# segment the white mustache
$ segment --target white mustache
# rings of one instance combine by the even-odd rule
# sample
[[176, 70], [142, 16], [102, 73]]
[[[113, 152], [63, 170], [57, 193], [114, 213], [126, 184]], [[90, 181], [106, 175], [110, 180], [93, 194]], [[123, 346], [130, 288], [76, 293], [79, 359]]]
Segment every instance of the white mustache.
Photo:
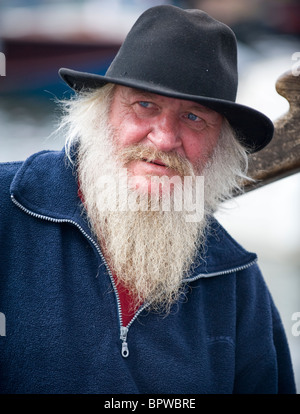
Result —
[[182, 177], [193, 174], [193, 166], [188, 159], [175, 152], [165, 152], [157, 150], [155, 148], [139, 144], [137, 145], [132, 145], [118, 150], [118, 159], [125, 165], [132, 161], [142, 161], [151, 162], [166, 166], [168, 168], [173, 170], [178, 173], [178, 175]]

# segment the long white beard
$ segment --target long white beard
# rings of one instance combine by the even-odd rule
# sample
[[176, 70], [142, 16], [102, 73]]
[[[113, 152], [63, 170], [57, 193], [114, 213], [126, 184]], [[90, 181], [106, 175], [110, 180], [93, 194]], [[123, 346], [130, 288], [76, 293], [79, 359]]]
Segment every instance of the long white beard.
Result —
[[[239, 184], [245, 177], [243, 171], [246, 167], [247, 157], [243, 148], [237, 141], [229, 125], [225, 121], [218, 144], [208, 166], [198, 166], [198, 171], [192, 171], [191, 165], [185, 165], [183, 171], [178, 170], [180, 176], [193, 172], [194, 176], [199, 170], [204, 177], [205, 198], [203, 219], [190, 222], [186, 219], [186, 211], [163, 210], [155, 211], [133, 211], [129, 209], [122, 198], [118, 200], [117, 209], [103, 209], [103, 205], [108, 206], [115, 204], [115, 193], [110, 186], [102, 186], [101, 177], [108, 176], [120, 182], [120, 169], [125, 168], [121, 158], [129, 154], [117, 154], [114, 143], [114, 132], [107, 127], [107, 105], [98, 103], [102, 90], [80, 101], [67, 104], [67, 113], [61, 127], [68, 126], [66, 146], [67, 151], [74, 141], [79, 140], [77, 163], [78, 175], [85, 208], [91, 227], [101, 246], [108, 263], [118, 282], [127, 287], [134, 300], [134, 308], [143, 301], [151, 302], [152, 309], [168, 312], [171, 306], [179, 297], [183, 290], [183, 279], [190, 274], [201, 258], [199, 254], [205, 241], [205, 233], [208, 223], [208, 218], [218, 207], [223, 200], [229, 198], [234, 190], [239, 188]], [[134, 191], [126, 185], [129, 196]], [[137, 199], [144, 205], [143, 197], [139, 195]]]
[[[84, 202], [92, 228], [101, 245], [110, 267], [119, 282], [128, 289], [134, 299], [134, 306], [145, 301], [151, 302], [152, 309], [158, 309], [168, 311], [173, 302], [177, 300], [181, 290], [183, 278], [188, 275], [191, 270], [192, 266], [196, 264], [196, 258], [206, 224], [206, 219], [188, 223], [186, 210], [174, 211], [174, 204], [170, 204], [170, 211], [164, 211], [159, 200], [159, 211], [144, 210], [144, 205], [149, 206], [148, 194], [142, 194], [128, 186], [122, 189], [121, 170], [126, 164], [121, 165], [118, 160], [122, 159], [125, 155], [116, 157], [112, 143], [111, 131], [103, 124], [96, 137], [89, 137], [86, 141], [82, 136], [78, 157], [78, 168], [79, 180]], [[118, 184], [118, 194], [124, 190], [129, 194], [127, 198], [118, 198], [117, 208], [111, 209], [102, 207], [115, 205], [116, 192], [114, 186], [103, 186], [101, 178], [105, 176], [113, 177]], [[130, 196], [139, 203], [140, 209], [128, 209], [128, 200]]]

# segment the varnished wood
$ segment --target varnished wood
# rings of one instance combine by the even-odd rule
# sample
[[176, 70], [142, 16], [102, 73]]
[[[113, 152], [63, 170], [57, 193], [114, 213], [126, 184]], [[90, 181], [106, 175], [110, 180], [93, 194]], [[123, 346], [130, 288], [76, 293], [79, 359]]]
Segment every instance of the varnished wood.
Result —
[[246, 192], [291, 175], [300, 171], [300, 76], [296, 76], [290, 71], [283, 74], [276, 82], [276, 89], [279, 94], [288, 100], [290, 107], [288, 112], [274, 122], [275, 128], [274, 136], [270, 144], [258, 153], [252, 154], [249, 158], [249, 170], [248, 175], [256, 181], [252, 183], [246, 182], [244, 188]]

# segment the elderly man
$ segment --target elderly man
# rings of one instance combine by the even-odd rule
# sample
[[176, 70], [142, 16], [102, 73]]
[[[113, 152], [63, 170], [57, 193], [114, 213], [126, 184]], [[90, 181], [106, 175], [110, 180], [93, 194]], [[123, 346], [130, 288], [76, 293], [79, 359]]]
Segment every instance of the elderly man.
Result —
[[257, 255], [246, 251], [226, 233], [213, 216], [220, 203], [239, 189], [246, 175], [248, 153], [262, 149], [272, 138], [273, 126], [270, 120], [255, 110], [235, 103], [237, 84], [236, 41], [231, 29], [198, 10], [185, 10], [171, 6], [158, 6], [145, 11], [132, 28], [105, 76], [61, 69], [60, 75], [77, 93], [76, 98], [64, 103], [65, 114], [61, 126], [66, 131], [66, 145], [62, 152], [42, 151], [23, 162], [1, 165], [1, 253], [1, 310], [6, 316], [6, 336], [1, 338], [0, 363], [0, 388], [3, 393], [159, 393], [197, 394], [210, 393], [295, 393], [295, 388], [288, 346], [280, 318], [257, 265]]

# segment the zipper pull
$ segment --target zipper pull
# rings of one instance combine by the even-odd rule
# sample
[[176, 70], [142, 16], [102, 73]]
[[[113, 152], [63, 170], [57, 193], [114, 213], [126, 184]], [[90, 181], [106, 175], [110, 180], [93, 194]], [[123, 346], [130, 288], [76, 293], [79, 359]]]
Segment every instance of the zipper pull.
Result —
[[126, 327], [121, 326], [121, 331], [120, 338], [123, 342], [122, 343], [122, 348], [121, 353], [124, 358], [127, 358], [129, 355], [129, 351], [127, 342], [127, 338], [128, 328]]

